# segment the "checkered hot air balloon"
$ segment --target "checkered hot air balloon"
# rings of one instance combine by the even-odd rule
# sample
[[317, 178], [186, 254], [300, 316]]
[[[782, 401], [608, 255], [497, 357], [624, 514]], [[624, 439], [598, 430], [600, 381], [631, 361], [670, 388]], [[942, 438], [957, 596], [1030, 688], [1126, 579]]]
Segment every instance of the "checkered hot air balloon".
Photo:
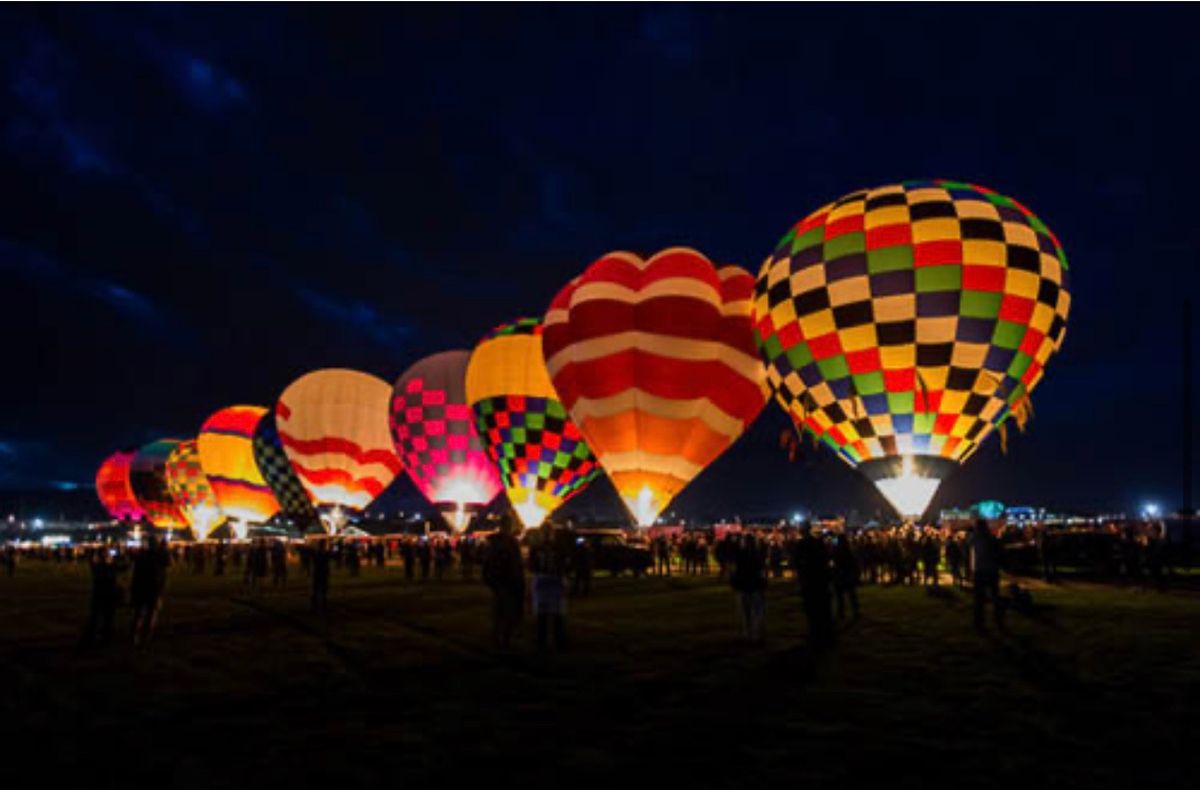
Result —
[[162, 529], [182, 529], [190, 526], [167, 486], [166, 463], [171, 454], [179, 444], [179, 440], [163, 439], [145, 445], [138, 450], [131, 463], [130, 472], [130, 483], [140, 508], [153, 526]]
[[543, 359], [541, 318], [525, 318], [497, 327], [474, 348], [466, 372], [466, 397], [474, 413], [476, 430], [483, 440], [486, 451], [497, 468], [511, 504], [525, 528], [534, 528], [563, 503], [580, 492], [602, 472], [595, 458], [555, 392]]
[[460, 350], [435, 354], [414, 364], [398, 379], [393, 389], [391, 423], [395, 446], [412, 481], [424, 496], [445, 515], [449, 523], [459, 531], [466, 527], [471, 510], [485, 506], [500, 492], [501, 484], [496, 468], [488, 457], [481, 439], [475, 428], [474, 416], [466, 398], [466, 371], [471, 352]]
[[762, 266], [756, 283], [753, 310], [756, 337], [775, 397], [799, 427], [810, 432], [873, 482], [902, 516], [920, 516], [928, 506], [941, 480], [976, 451], [983, 440], [1011, 417], [1023, 425], [1030, 393], [1042, 378], [1047, 361], [1062, 345], [1070, 305], [1067, 259], [1055, 235], [1021, 203], [985, 188], [956, 181], [914, 181], [855, 192], [817, 210], [791, 228]]
[[317, 519], [317, 513], [306, 490], [293, 469], [279, 438], [274, 413], [268, 410], [259, 421], [252, 440], [253, 452], [256, 464], [266, 483], [270, 487], [284, 514], [302, 525], [313, 524]]
[[394, 448], [388, 420], [392, 388], [388, 383], [372, 375], [348, 369], [325, 369], [308, 373], [295, 381], [284, 390], [276, 406], [276, 423], [280, 440], [294, 471], [331, 531], [338, 531], [350, 513], [362, 511], [389, 486], [402, 467]]
[[644, 260], [628, 252], [613, 252], [599, 259], [555, 297], [545, 317], [543, 351], [555, 390], [639, 525], [649, 526], [666, 506], [699, 473], [735, 441], [757, 417], [769, 396], [764, 372], [755, 348], [748, 314], [754, 278], [736, 266], [715, 267], [702, 253], [686, 248], [672, 248]]
[[266, 411], [265, 407], [241, 405], [224, 408], [211, 415], [202, 426], [197, 439], [201, 464], [223, 513], [231, 521], [238, 537], [244, 537], [249, 525], [269, 521], [280, 509], [279, 503], [256, 465], [253, 448], [254, 432]]
[[131, 465], [137, 450], [130, 449], [116, 452], [106, 458], [98, 470], [95, 484], [98, 497], [105, 509], [113, 519], [139, 521], [144, 515], [130, 482]]
[[191, 527], [196, 539], [203, 540], [225, 520], [216, 497], [202, 468], [196, 439], [180, 442], [166, 459], [165, 468], [167, 486], [177, 506]]

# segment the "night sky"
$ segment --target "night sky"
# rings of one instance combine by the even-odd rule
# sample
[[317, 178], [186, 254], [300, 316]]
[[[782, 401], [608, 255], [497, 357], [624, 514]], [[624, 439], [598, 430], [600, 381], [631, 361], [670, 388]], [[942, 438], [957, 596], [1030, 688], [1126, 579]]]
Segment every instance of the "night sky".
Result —
[[[1070, 258], [1074, 301], [1066, 341], [1033, 397], [1036, 415], [1024, 436], [1012, 431], [1007, 456], [994, 438], [944, 486], [934, 506], [995, 499], [1088, 511], [1180, 502], [1182, 301], [1199, 284], [1195, 217], [1198, 50], [1190, 20], [1170, 7], [631, 7], [5, 7], [0, 13], [0, 349], [0, 487], [11, 491], [91, 484], [96, 465], [111, 450], [165, 436], [189, 437], [216, 408], [237, 403], [271, 404], [291, 379], [318, 366], [355, 367], [392, 381], [418, 357], [473, 343], [500, 321], [541, 313], [556, 290], [602, 252], [625, 248], [645, 254], [680, 243], [754, 271], [792, 222], [848, 191], [909, 178], [940, 177], [978, 182], [1022, 200], [1058, 234]], [[883, 511], [883, 500], [824, 449], [789, 465], [777, 439], [787, 420], [772, 403], [753, 430], [680, 496], [675, 510], [699, 516], [777, 512]], [[614, 509], [616, 496], [604, 485], [582, 498], [581, 509]], [[415, 490], [404, 478], [389, 501], [414, 502]]]

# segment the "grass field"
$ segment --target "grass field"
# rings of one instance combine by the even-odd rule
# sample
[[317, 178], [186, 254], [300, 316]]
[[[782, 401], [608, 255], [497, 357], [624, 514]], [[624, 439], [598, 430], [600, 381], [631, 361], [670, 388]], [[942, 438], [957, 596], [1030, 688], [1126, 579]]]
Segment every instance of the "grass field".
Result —
[[[970, 625], [970, 598], [962, 593], [932, 595], [919, 588], [864, 588], [863, 619], [844, 628], [838, 647], [820, 656], [810, 652], [800, 606], [791, 584], [776, 581], [770, 591], [768, 644], [756, 649], [737, 640], [732, 593], [714, 579], [598, 579], [592, 598], [570, 603], [571, 650], [542, 656], [533, 651], [529, 622], [515, 651], [499, 656], [488, 645], [488, 594], [477, 582], [405, 583], [394, 570], [365, 570], [357, 580], [335, 575], [328, 614], [311, 616], [301, 579], [286, 591], [249, 595], [236, 580], [173, 572], [156, 642], [138, 651], [124, 643], [82, 652], [75, 648], [86, 607], [87, 570], [25, 564], [14, 579], [0, 578], [0, 709], [8, 786], [103, 787], [391, 786], [489, 784], [588, 787], [632, 782], [717, 787], [795, 783], [797, 787], [922, 786], [944, 781], [971, 787], [1047, 786], [1132, 788], [1193, 785], [1200, 758], [1195, 714], [1200, 697], [1200, 601], [1187, 595], [1077, 585], [1034, 591], [1045, 611], [1035, 618], [1012, 615], [1006, 632], [977, 633]], [[40, 779], [11, 782], [27, 764]]]

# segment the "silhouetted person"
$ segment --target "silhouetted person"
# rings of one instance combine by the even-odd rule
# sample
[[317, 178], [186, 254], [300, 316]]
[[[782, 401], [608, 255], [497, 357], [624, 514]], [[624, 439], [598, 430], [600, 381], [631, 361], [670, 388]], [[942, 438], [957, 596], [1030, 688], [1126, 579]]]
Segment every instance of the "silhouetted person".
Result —
[[997, 539], [990, 530], [986, 521], [981, 519], [975, 523], [973, 538], [974, 571], [973, 575], [974, 595], [974, 620], [976, 627], [983, 628], [985, 624], [984, 608], [989, 597], [991, 601], [995, 620], [998, 626], [1003, 626], [1005, 609], [1004, 603], [1000, 597], [999, 585], [1000, 581], [1001, 547]]
[[326, 540], [315, 541], [310, 553], [311, 571], [311, 607], [313, 612], [321, 612], [325, 611], [327, 604], [332, 558]]
[[802, 536], [796, 546], [796, 565], [798, 570], [799, 584], [811, 640], [815, 649], [831, 646], [835, 639], [832, 619], [830, 585], [829, 555], [823, 541], [812, 534], [811, 525], [806, 522], [801, 528]]
[[572, 551], [571, 565], [573, 573], [572, 596], [585, 597], [590, 594], [594, 565], [594, 554], [590, 544], [585, 538], [577, 538]]
[[4, 549], [3, 558], [3, 562], [6, 574], [10, 579], [15, 575], [16, 565], [16, 548], [9, 546]]
[[151, 534], [141, 549], [134, 555], [130, 588], [130, 600], [133, 612], [132, 623], [132, 638], [135, 645], [144, 644], [152, 637], [164, 594], [170, 558], [166, 545]]
[[857, 592], [860, 575], [860, 564], [850, 539], [847, 535], [839, 535], [832, 555], [833, 569], [833, 580], [836, 599], [836, 610], [838, 619], [844, 618], [846, 613], [845, 602], [849, 600], [853, 619], [859, 619], [860, 610]]
[[412, 581], [414, 577], [416, 558], [415, 546], [411, 539], [406, 538], [401, 547], [404, 569], [404, 576], [407, 581]]
[[357, 577], [360, 572], [361, 563], [360, 548], [357, 541], [349, 541], [343, 544], [345, 555], [345, 563], [351, 577]]
[[761, 643], [765, 637], [766, 597], [767, 577], [763, 551], [752, 534], [746, 534], [739, 545], [731, 541], [725, 544], [725, 555], [732, 563], [729, 578], [737, 597], [739, 613], [744, 636], [752, 642]]
[[420, 577], [422, 581], [426, 581], [430, 575], [432, 560], [432, 549], [428, 538], [422, 538], [419, 543], [417, 552], [420, 569]]
[[118, 581], [119, 575], [125, 571], [125, 563], [115, 556], [116, 549], [100, 548], [93, 551], [90, 561], [90, 566], [92, 586], [89, 615], [82, 640], [84, 644], [98, 643], [103, 645], [110, 643], [116, 610], [120, 604], [120, 589]]
[[533, 574], [532, 608], [537, 624], [537, 644], [539, 649], [546, 649], [551, 631], [556, 647], [560, 649], [566, 646], [565, 618], [566, 614], [566, 597], [563, 576], [566, 557], [557, 544], [556, 537], [548, 523], [541, 527], [540, 541], [531, 548], [529, 556], [530, 569]]
[[270, 554], [272, 577], [274, 587], [286, 587], [287, 579], [287, 549], [284, 543], [280, 540], [276, 540], [272, 542]]
[[963, 549], [961, 541], [957, 539], [954, 535], [951, 535], [947, 541], [945, 548], [945, 555], [948, 568], [952, 578], [952, 582], [959, 587], [963, 586], [964, 577], [963, 570]]
[[521, 619], [525, 587], [525, 579], [522, 564], [520, 546], [513, 534], [512, 518], [506, 515], [501, 521], [498, 531], [489, 537], [482, 569], [483, 581], [493, 592], [493, 624], [494, 638], [498, 648], [506, 650]]

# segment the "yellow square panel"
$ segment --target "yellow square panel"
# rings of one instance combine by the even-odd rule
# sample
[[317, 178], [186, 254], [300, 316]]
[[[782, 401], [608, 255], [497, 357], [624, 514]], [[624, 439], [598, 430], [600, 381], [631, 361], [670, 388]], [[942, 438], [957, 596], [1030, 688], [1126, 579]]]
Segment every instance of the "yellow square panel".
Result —
[[791, 264], [790, 259], [786, 257], [782, 257], [777, 261], [772, 264], [772, 258], [768, 257], [762, 266], [767, 267], [767, 281], [768, 287], [773, 286], [787, 279], [790, 275]]
[[908, 207], [904, 205], [878, 207], [867, 212], [864, 219], [864, 228], [871, 229], [896, 224], [901, 224], [909, 222], [910, 216]]
[[800, 329], [805, 338], [813, 338], [822, 336], [835, 331], [835, 326], [832, 309], [825, 309], [799, 318]]
[[1036, 232], [1029, 226], [1025, 224], [1016, 222], [1005, 222], [1003, 226], [1005, 241], [1012, 244], [1016, 244], [1036, 250], [1039, 248]]
[[831, 283], [827, 287], [831, 305], [836, 306], [866, 301], [871, 299], [869, 276], [864, 275], [839, 280]]
[[865, 210], [865, 202], [862, 198], [841, 205], [832, 210], [827, 217], [825, 221], [827, 225], [846, 218], [862, 215]]
[[975, 393], [984, 395], [993, 396], [1003, 384], [1003, 378], [998, 374], [989, 370], [980, 370], [972, 390]]
[[795, 320], [796, 317], [793, 300], [788, 299], [774, 306], [769, 312], [772, 321], [777, 329]]
[[1039, 302], [1035, 306], [1030, 319], [1029, 323], [1031, 327], [1043, 333], [1047, 333], [1053, 321], [1055, 314], [1054, 308]]
[[890, 435], [894, 432], [894, 426], [890, 415], [886, 414], [874, 415], [869, 418], [872, 427], [876, 434], [885, 436]]
[[898, 184], [891, 184], [872, 189], [867, 192], [867, 198], [868, 200], [885, 196], [903, 194], [904, 190], [903, 186]]
[[939, 413], [944, 414], [961, 414], [969, 395], [968, 393], [956, 390], [946, 390], [942, 397], [939, 408]]
[[956, 421], [950, 433], [951, 437], [964, 438], [977, 420], [976, 416], [960, 415]]
[[950, 194], [944, 189], [933, 187], [926, 187], [911, 190], [907, 192], [907, 198], [909, 205], [925, 202], [934, 201], [951, 202]]
[[1061, 262], [1055, 256], [1042, 252], [1040, 255], [1040, 275], [1058, 285], [1062, 285], [1062, 269]]
[[1071, 300], [1070, 294], [1064, 290], [1060, 290], [1058, 297], [1058, 303], [1056, 308], [1056, 312], [1065, 318], [1069, 312]]
[[927, 391], [932, 392], [944, 390], [946, 386], [949, 372], [949, 366], [939, 366], [935, 367], [920, 367], [918, 370], [919, 376], [918, 387], [922, 381]]
[[889, 370], [899, 370], [914, 367], [916, 359], [916, 350], [914, 344], [895, 346], [880, 346], [880, 353], [882, 368]]
[[812, 387], [809, 391], [817, 405], [821, 407], [827, 406], [835, 402], [836, 398], [832, 390], [826, 382], [821, 382]]
[[916, 299], [915, 294], [901, 294], [899, 295], [873, 298], [872, 303], [875, 322], [889, 322], [911, 320], [916, 317]]
[[877, 344], [877, 336], [874, 324], [869, 324], [860, 326], [839, 330], [839, 338], [844, 351], [858, 351], [873, 347]]
[[981, 418], [989, 422], [995, 419], [1006, 403], [1001, 399], [994, 397], [990, 397], [980, 413]]
[[963, 261], [965, 265], [976, 265], [1005, 266], [1007, 262], [1006, 255], [1006, 248], [1003, 242], [991, 240], [972, 239], [963, 241]]
[[989, 344], [981, 343], [969, 343], [957, 341], [952, 351], [951, 364], [956, 367], [969, 369], [982, 367], [989, 348]]
[[961, 235], [960, 224], [955, 218], [933, 218], [915, 221], [912, 225], [913, 242], [918, 243], [932, 241], [960, 239]]
[[1032, 299], [1036, 298], [1039, 289], [1040, 279], [1038, 275], [1027, 271], [1009, 268], [1005, 273], [1005, 293]]
[[939, 317], [919, 317], [916, 321], [916, 342], [925, 344], [954, 342], [958, 320], [957, 316], [941, 316]]
[[1001, 219], [997, 207], [990, 202], [973, 200], [961, 200], [955, 202], [955, 212], [959, 218], [970, 218], [996, 220]]
[[802, 392], [806, 386], [796, 371], [792, 371], [782, 380], [787, 389], [794, 393]]
[[826, 284], [825, 267], [818, 264], [803, 268], [791, 275], [791, 289], [793, 294], [799, 294], [822, 287]]

